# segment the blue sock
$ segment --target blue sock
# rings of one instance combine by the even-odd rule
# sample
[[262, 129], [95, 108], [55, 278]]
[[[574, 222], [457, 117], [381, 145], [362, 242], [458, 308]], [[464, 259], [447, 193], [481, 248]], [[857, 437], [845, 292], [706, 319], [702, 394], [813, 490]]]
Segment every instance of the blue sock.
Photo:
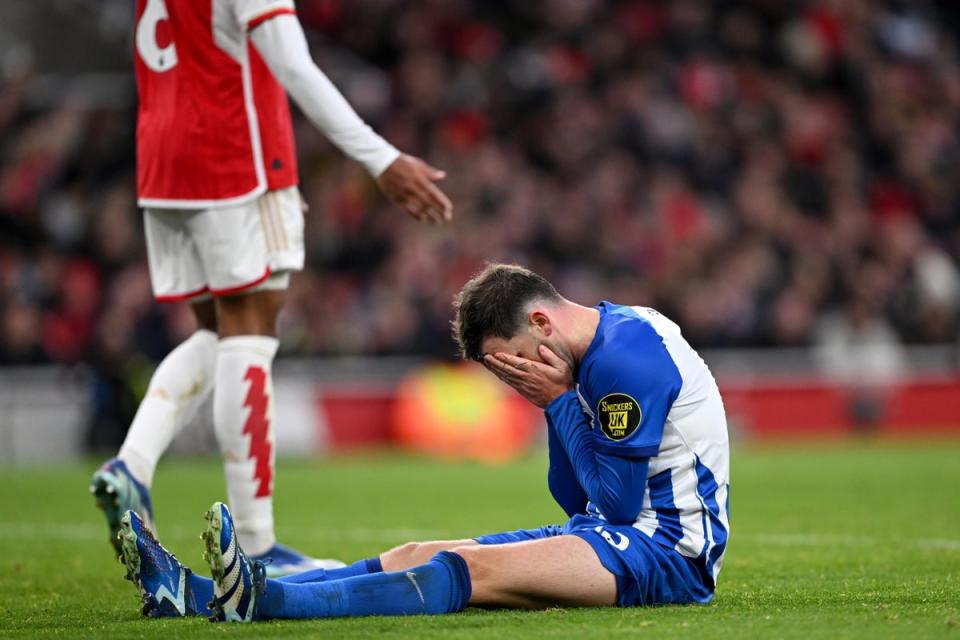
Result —
[[293, 584], [277, 580], [268, 580], [257, 609], [259, 618], [315, 618], [381, 615], [389, 616], [450, 613], [463, 610], [469, 602], [472, 590], [468, 567], [465, 560], [456, 553], [441, 551], [429, 562], [406, 571], [355, 576], [340, 580], [315, 583]]
[[348, 566], [336, 569], [315, 569], [279, 578], [278, 581], [290, 584], [301, 584], [339, 580], [351, 577], [383, 572], [383, 568], [379, 556], [356, 562]]
[[188, 575], [188, 589], [189, 597], [186, 603], [188, 611], [195, 611], [197, 615], [211, 616], [213, 612], [206, 606], [214, 599], [213, 582], [211, 579], [198, 576], [191, 571]]

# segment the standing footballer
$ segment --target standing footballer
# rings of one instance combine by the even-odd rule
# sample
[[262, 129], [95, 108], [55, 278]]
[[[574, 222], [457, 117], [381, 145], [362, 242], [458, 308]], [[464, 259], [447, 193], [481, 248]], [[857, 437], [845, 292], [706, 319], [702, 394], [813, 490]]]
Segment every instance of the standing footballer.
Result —
[[[707, 366], [683, 338], [677, 325], [652, 309], [602, 302], [590, 308], [564, 299], [546, 279], [521, 266], [493, 264], [465, 284], [456, 301], [455, 337], [465, 357], [479, 362], [545, 412], [549, 437], [548, 488], [570, 519], [563, 524], [455, 540], [407, 544], [340, 569], [313, 570], [277, 580], [265, 579], [262, 563], [249, 559], [237, 543], [230, 511], [217, 502], [208, 513], [204, 552], [213, 576], [214, 619], [247, 622], [266, 619], [452, 613], [471, 605], [518, 608], [706, 603], [712, 599], [728, 541], [729, 452], [725, 413], [719, 390]], [[196, 576], [162, 547], [132, 512], [125, 515], [123, 559], [151, 615], [183, 616], [189, 609], [170, 601], [167, 585], [181, 584], [180, 601], [211, 589], [211, 580]]]
[[419, 220], [449, 221], [453, 207], [434, 183], [445, 175], [417, 158], [402, 154], [368, 127], [312, 61], [292, 0], [138, 0], [136, 10], [135, 65], [139, 102], [137, 130], [138, 198], [144, 217], [152, 289], [158, 301], [190, 301], [200, 328], [159, 364], [118, 456], [107, 461], [93, 476], [91, 490], [107, 518], [111, 539], [119, 552], [118, 534], [122, 513], [133, 509], [152, 527], [151, 485], [157, 460], [207, 397], [213, 392], [213, 423], [224, 462], [227, 487], [239, 539], [254, 558], [272, 557], [277, 574], [314, 567], [317, 562], [275, 542], [273, 513], [274, 457], [273, 395], [271, 367], [278, 346], [274, 325], [291, 274], [304, 265], [303, 217], [287, 91], [314, 125], [349, 156], [366, 167], [387, 197]]

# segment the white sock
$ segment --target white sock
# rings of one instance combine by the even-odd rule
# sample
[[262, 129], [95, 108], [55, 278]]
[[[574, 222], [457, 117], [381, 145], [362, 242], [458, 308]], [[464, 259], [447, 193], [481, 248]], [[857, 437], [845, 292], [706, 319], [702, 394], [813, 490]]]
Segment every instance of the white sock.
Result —
[[224, 461], [228, 499], [240, 544], [250, 555], [259, 555], [270, 549], [275, 543], [272, 503], [275, 453], [273, 419], [272, 363], [278, 347], [278, 341], [272, 337], [246, 335], [220, 339], [218, 347], [214, 397], [214, 426]]
[[213, 387], [217, 353], [217, 334], [201, 328], [167, 355], [154, 372], [146, 394], [129, 429], [118, 455], [135, 478], [147, 487], [151, 486], [157, 463], [176, 435], [191, 421]]

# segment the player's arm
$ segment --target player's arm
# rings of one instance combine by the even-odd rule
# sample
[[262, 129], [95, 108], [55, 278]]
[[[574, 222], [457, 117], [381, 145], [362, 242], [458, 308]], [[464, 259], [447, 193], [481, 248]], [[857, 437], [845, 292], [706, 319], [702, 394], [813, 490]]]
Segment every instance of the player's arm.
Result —
[[589, 498], [600, 510], [611, 524], [628, 524], [634, 522], [642, 507], [648, 466], [648, 458], [616, 455], [599, 451], [595, 444], [592, 432], [581, 410], [576, 394], [571, 391], [560, 396], [549, 405], [545, 411], [550, 428], [554, 430], [569, 459], [577, 479]]
[[619, 351], [592, 363], [582, 374], [582, 382], [592, 398], [600, 398], [592, 409], [594, 416], [593, 430], [587, 423], [575, 393], [571, 390], [559, 395], [544, 410], [567, 453], [582, 485], [603, 514], [613, 523], [628, 523], [634, 521], [642, 507], [650, 458], [658, 452], [667, 415], [681, 388], [682, 379], [661, 340], [651, 332], [648, 344], [636, 345], [636, 351]]
[[619, 351], [592, 363], [582, 374], [582, 382], [592, 398], [600, 398], [592, 409], [594, 416], [593, 429], [589, 428], [574, 391], [567, 392], [554, 399], [545, 409], [546, 416], [554, 425], [581, 482], [592, 500], [612, 523], [626, 523], [634, 521], [642, 507], [650, 458], [658, 453], [667, 416], [682, 386], [682, 380], [674, 363], [659, 337], [650, 332], [649, 343], [635, 346], [635, 350]]
[[585, 512], [588, 496], [579, 482], [574, 469], [553, 425], [548, 421], [548, 450], [549, 456], [548, 479], [548, 487], [555, 500], [569, 517]]
[[446, 175], [419, 159], [400, 152], [370, 128], [357, 114], [325, 74], [314, 64], [300, 23], [292, 12], [281, 12], [276, 14], [266, 13], [269, 19], [244, 21], [251, 28], [250, 38], [273, 74], [312, 123], [346, 154], [366, 167], [386, 195], [418, 220], [444, 221], [452, 218], [452, 203], [434, 183]]
[[[484, 366], [505, 383], [511, 386], [538, 407], [543, 408], [556, 396], [572, 388], [572, 376], [561, 360], [558, 368], [516, 357], [509, 354], [488, 355], [483, 360]], [[555, 500], [569, 516], [585, 512], [588, 496], [578, 478], [570, 459], [553, 426], [548, 419], [548, 450], [549, 454], [548, 487]], [[553, 355], [545, 346], [542, 355]]]
[[588, 368], [584, 382], [593, 397], [601, 397], [594, 409], [596, 426], [592, 430], [580, 408], [566, 364], [546, 347], [540, 347], [542, 364], [504, 353], [485, 357], [485, 366], [535, 404], [544, 408], [548, 422], [568, 456], [579, 482], [590, 498], [611, 522], [626, 523], [634, 520], [642, 507], [649, 458], [657, 453], [667, 415], [682, 385], [679, 373], [658, 336], [650, 335], [650, 344], [642, 344], [643, 358], [630, 353], [606, 358]]

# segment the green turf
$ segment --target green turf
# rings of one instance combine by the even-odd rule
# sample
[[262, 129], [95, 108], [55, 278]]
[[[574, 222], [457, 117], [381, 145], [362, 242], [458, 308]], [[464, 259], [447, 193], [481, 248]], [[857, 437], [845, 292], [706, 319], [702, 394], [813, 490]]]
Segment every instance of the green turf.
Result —
[[[927, 444], [877, 443], [738, 449], [732, 461], [732, 537], [714, 604], [706, 606], [517, 612], [471, 610], [452, 616], [265, 623], [251, 626], [211, 624], [201, 619], [148, 621], [139, 617], [137, 595], [110, 553], [100, 516], [85, 488], [94, 464], [0, 469], [0, 637], [111, 637], [256, 636], [313, 637], [571, 637], [824, 638], [927, 637], [960, 638], [960, 442]], [[411, 538], [457, 537], [558, 521], [562, 516], [545, 491], [545, 460], [538, 456], [504, 467], [443, 464], [401, 457], [381, 456], [280, 463], [277, 509], [281, 540], [314, 553], [356, 560]], [[223, 497], [223, 482], [217, 460], [166, 462], [157, 475], [155, 497], [161, 540], [189, 564], [200, 568], [202, 514], [211, 501]]]

